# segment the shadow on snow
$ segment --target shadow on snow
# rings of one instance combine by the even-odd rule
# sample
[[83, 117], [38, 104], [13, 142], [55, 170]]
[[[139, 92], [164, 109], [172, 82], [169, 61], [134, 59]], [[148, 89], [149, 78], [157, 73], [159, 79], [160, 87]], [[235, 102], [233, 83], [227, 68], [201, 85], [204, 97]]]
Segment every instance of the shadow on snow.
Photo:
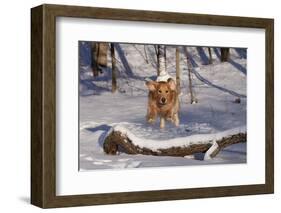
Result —
[[100, 135], [100, 136], [98, 140], [99, 145], [102, 147], [103, 147], [103, 142], [107, 134], [107, 133], [111, 128], [111, 126], [104, 124], [103, 124], [99, 126], [86, 128], [86, 130], [93, 132], [102, 131], [104, 132]]
[[[185, 47], [184, 49], [184, 53], [185, 53], [187, 57], [190, 61], [192, 65], [192, 72], [199, 80], [208, 85], [215, 88], [227, 93], [228, 93], [234, 96], [242, 98], [246, 98], [246, 95], [240, 94], [233, 91], [217, 85], [213, 83], [206, 79], [197, 72], [195, 68], [198, 68], [198, 66], [196, 62], [194, 60], [191, 54], [190, 55]], [[218, 58], [219, 57], [220, 59], [220, 56], [217, 48], [214, 48], [214, 50]]]
[[203, 65], [208, 65], [209, 63], [209, 59], [206, 54], [203, 48], [202, 47], [198, 47], [196, 48], [199, 55], [201, 59]]
[[133, 72], [127, 59], [122, 48], [121, 47], [117, 42], [115, 45], [115, 48], [117, 52], [124, 67], [124, 70], [128, 77], [131, 78], [139, 80], [144, 80], [144, 78], [142, 77], [136, 76]]
[[[233, 60], [229, 58], [228, 61], [228, 62], [232, 65], [238, 70], [242, 72], [242, 73], [246, 75], [247, 73], [247, 69], [238, 63]], [[221, 56], [221, 55], [219, 51], [219, 48], [213, 48], [216, 55], [220, 60]], [[243, 49], [239, 49], [238, 51], [243, 51]], [[236, 52], [237, 50], [239, 48], [236, 48]], [[247, 56], [243, 56], [242, 58], [243, 58]]]

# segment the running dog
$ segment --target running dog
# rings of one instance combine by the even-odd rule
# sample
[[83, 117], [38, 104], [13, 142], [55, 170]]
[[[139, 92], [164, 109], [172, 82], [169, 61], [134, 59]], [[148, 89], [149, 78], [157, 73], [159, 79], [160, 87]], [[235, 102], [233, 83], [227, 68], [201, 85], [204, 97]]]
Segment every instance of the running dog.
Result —
[[148, 103], [147, 114], [146, 118], [148, 123], [155, 123], [158, 115], [160, 118], [160, 128], [164, 128], [165, 126], [165, 121], [167, 120], [172, 122], [176, 126], [180, 125], [179, 124], [179, 115], [178, 117], [179, 107], [178, 94], [175, 81], [171, 78], [170, 78], [166, 81], [162, 81], [158, 82], [154, 81], [148, 81], [147, 80], [146, 85], [149, 91], [148, 98]]

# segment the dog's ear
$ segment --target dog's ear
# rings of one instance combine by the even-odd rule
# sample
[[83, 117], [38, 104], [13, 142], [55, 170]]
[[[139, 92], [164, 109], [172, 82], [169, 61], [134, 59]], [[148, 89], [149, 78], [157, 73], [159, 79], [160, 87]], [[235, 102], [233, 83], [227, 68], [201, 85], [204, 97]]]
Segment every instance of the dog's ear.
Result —
[[156, 90], [157, 82], [153, 81], [146, 81], [146, 83], [145, 83], [147, 87], [149, 90], [150, 91], [155, 91]]
[[169, 78], [168, 81], [167, 81], [171, 90], [174, 91], [176, 90], [176, 85], [175, 81], [171, 78]]

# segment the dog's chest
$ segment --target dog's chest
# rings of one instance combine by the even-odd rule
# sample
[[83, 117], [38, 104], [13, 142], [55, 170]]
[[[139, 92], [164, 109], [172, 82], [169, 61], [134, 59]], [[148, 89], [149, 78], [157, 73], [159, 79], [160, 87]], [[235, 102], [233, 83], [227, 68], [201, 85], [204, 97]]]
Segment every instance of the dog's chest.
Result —
[[165, 115], [166, 114], [173, 109], [173, 104], [168, 104], [160, 107], [156, 107], [158, 108], [158, 112], [162, 115]]

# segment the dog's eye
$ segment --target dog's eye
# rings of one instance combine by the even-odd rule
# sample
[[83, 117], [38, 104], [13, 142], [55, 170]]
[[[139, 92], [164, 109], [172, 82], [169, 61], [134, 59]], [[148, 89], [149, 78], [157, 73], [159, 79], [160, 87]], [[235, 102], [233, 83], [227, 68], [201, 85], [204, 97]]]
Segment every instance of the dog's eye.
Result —
[[170, 91], [166, 90], [166, 94], [167, 93]]
[[158, 90], [158, 93], [162, 93], [162, 91], [160, 90]]

